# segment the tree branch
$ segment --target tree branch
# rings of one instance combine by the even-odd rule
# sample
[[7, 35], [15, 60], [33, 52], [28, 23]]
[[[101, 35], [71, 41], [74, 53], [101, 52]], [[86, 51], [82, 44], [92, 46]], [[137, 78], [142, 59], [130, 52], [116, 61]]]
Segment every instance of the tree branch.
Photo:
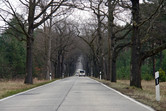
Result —
[[166, 43], [164, 44], [163, 44], [156, 48], [149, 51], [144, 51], [146, 52], [142, 53], [141, 59], [144, 60], [147, 58], [157, 54], [158, 53], [165, 49], [166, 49]]
[[132, 28], [130, 28], [124, 35], [120, 37], [116, 37], [115, 40], [116, 41], [118, 41], [124, 39], [132, 30]]
[[66, 0], [62, 0], [54, 10], [48, 15], [37, 23], [35, 24], [34, 24], [33, 28], [36, 28], [44, 22], [50, 18], [53, 13], [55, 13]]
[[43, 5], [46, 5], [41, 3], [42, 6], [40, 7], [44, 8], [42, 10], [34, 19], [35, 20], [41, 17], [41, 15], [45, 13], [48, 8], [50, 7], [54, 0], [52, 0], [45, 6]]
[[139, 24], [138, 23], [138, 27], [142, 26], [144, 24], [155, 16], [158, 12], [159, 10], [160, 12], [160, 8], [161, 9], [163, 4], [165, 0], [161, 0], [161, 3], [160, 1], [159, 5], [151, 16], [143, 21]]

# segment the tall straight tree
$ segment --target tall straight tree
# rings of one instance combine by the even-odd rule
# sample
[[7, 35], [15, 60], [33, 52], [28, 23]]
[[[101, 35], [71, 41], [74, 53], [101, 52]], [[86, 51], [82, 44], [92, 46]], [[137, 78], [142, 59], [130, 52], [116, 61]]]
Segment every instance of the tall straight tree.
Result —
[[111, 79], [112, 75], [112, 51], [113, 53], [112, 44], [113, 42], [112, 41], [113, 35], [114, 37], [113, 32], [113, 27], [114, 15], [113, 17], [114, 8], [112, 7], [113, 5], [112, 4], [112, 0], [108, 0], [108, 72], [107, 79], [111, 80], [112, 78]]
[[133, 86], [140, 87], [141, 89], [141, 68], [140, 70], [141, 66], [140, 68], [141, 64], [141, 41], [139, 35], [140, 30], [138, 25], [140, 22], [139, 4], [139, 0], [131, 0], [132, 4], [132, 14], [133, 28], [131, 43], [132, 41], [131, 53], [132, 51], [131, 56], [131, 74], [130, 85]]
[[[46, 70], [47, 70], [46, 74], [46, 78], [48, 81], [51, 75], [52, 75], [51, 66], [51, 52], [52, 46], [51, 48], [52, 44], [51, 46], [52, 40], [52, 17], [53, 19], [52, 14], [49, 20], [49, 27], [47, 31], [46, 29], [46, 25], [44, 25], [44, 29], [45, 33], [47, 33], [46, 36], [48, 37], [47, 46], [48, 44], [47, 48], [48, 46], [47, 50], [46, 54], [47, 52], [47, 61]], [[51, 11], [50, 9], [51, 13], [53, 9], [53, 6], [51, 6]], [[48, 33], [46, 32], [48, 31]]]
[[103, 30], [103, 25], [102, 25], [105, 18], [105, 15], [103, 7], [106, 1], [102, 0], [89, 0], [90, 4], [90, 8], [93, 12], [96, 17], [97, 21], [97, 25], [96, 32], [97, 32], [96, 34], [97, 38], [96, 39], [97, 43], [96, 56], [97, 60], [96, 58], [97, 65], [98, 67], [96, 72], [98, 73], [97, 75], [99, 75], [99, 72], [100, 72], [104, 73], [103, 66], [103, 36], [102, 38]]
[[[111, 82], [116, 82], [116, 59], [120, 50], [124, 48], [130, 44], [125, 42], [122, 43], [121, 41], [124, 40], [131, 30], [129, 26], [131, 25], [127, 25], [123, 28], [118, 27], [115, 23], [115, 18], [121, 20], [117, 17], [119, 12], [118, 11], [117, 7], [121, 7], [117, 4], [121, 2], [117, 0], [97, 0], [95, 1], [89, 0], [90, 4], [90, 8], [91, 8], [96, 16], [97, 20], [97, 27], [96, 32], [97, 32], [96, 36], [98, 37], [97, 51], [96, 52], [98, 62], [99, 70], [100, 71], [104, 72], [104, 70], [103, 70], [105, 65], [103, 65], [103, 59], [104, 55], [108, 54], [108, 70], [104, 73], [108, 72], [109, 73], [105, 74], [104, 75], [107, 80], [111, 80]], [[108, 38], [108, 49], [106, 53], [104, 54], [103, 55], [104, 51], [103, 46], [104, 46], [103, 41], [104, 43], [104, 37], [102, 37], [103, 34], [106, 28], [107, 32]], [[123, 32], [122, 31], [126, 32], [124, 34], [120, 34], [119, 32]], [[105, 23], [105, 17], [108, 20], [106, 24]], [[106, 11], [107, 8], [107, 13]], [[122, 14], [122, 9], [121, 12]]]
[[[56, 1], [58, 0], [52, 0], [48, 1], [44, 8], [41, 11], [39, 10], [38, 9], [40, 5], [40, 2], [42, 2], [42, 0], [31, 0], [27, 1], [19, 0], [21, 4], [25, 6], [28, 10], [27, 15], [27, 20], [23, 21], [18, 18], [17, 15], [16, 9], [13, 7], [13, 3], [12, 5], [9, 0], [3, 0], [3, 3], [10, 9], [6, 10], [1, 9], [3, 10], [1, 11], [5, 11], [4, 12], [12, 15], [16, 17], [17, 20], [19, 25], [20, 25], [22, 29], [22, 33], [25, 35], [26, 35], [27, 50], [26, 63], [26, 75], [24, 83], [29, 84], [33, 84], [32, 73], [32, 66], [33, 50], [34, 34], [34, 30], [37, 28], [47, 20], [51, 17], [51, 15], [55, 13], [61, 6], [66, 0], [62, 0]], [[0, 16], [8, 25], [12, 25], [5, 19], [4, 15], [0, 14]], [[52, 4], [54, 6], [53, 10], [49, 13], [49, 11]], [[43, 17], [43, 13], [44, 15], [46, 11], [47, 13], [47, 14], [44, 19]], [[15, 28], [14, 26], [11, 27]]]
[[[130, 24], [129, 24], [122, 28], [123, 27], [116, 26], [118, 25], [114, 22], [117, 20], [120, 20], [121, 22], [121, 20], [118, 14], [123, 12], [124, 11], [126, 10], [124, 9], [119, 12], [118, 10], [120, 10], [117, 8], [121, 6], [117, 4], [121, 4], [122, 3], [118, 0], [107, 0], [108, 5], [107, 3], [106, 5], [108, 9], [108, 13], [106, 14], [108, 18], [108, 23], [107, 27], [108, 35], [108, 53], [107, 51], [108, 55], [108, 69], [107, 73], [108, 71], [107, 77], [108, 75], [107, 79], [108, 79], [112, 82], [116, 82], [116, 60], [120, 51], [124, 48], [128, 46], [130, 41], [126, 40], [129, 42], [124, 42], [127, 36], [130, 32], [131, 31], [130, 28]], [[123, 34], [121, 33], [122, 31], [123, 33]]]
[[[132, 6], [132, 19], [133, 25], [132, 30], [131, 47], [131, 71], [130, 86], [134, 86], [139, 88], [143, 87], [141, 85], [141, 67], [142, 63], [145, 59], [154, 55], [160, 52], [166, 48], [166, 43], [163, 43], [158, 46], [158, 47], [145, 51], [144, 51], [140, 49], [144, 47], [140, 47], [147, 42], [148, 40], [152, 40], [155, 38], [146, 37], [146, 34], [145, 37], [139, 37], [141, 36], [139, 35], [144, 36], [140, 34], [140, 30], [142, 25], [148, 21], [152, 19], [156, 20], [156, 17], [160, 12], [164, 2], [164, 0], [159, 0], [158, 6], [154, 12], [146, 19], [141, 21], [140, 16], [140, 7], [139, 0], [131, 0]], [[152, 27], [150, 26], [147, 30], [147, 32], [149, 32], [148, 30]]]

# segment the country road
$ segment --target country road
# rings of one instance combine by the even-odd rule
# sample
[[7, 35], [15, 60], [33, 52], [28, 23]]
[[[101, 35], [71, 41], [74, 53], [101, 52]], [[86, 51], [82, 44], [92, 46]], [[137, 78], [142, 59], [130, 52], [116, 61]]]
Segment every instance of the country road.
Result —
[[151, 108], [147, 107], [127, 98], [111, 89], [106, 87], [100, 83], [87, 77], [70, 77], [60, 80], [58, 80], [49, 84], [39, 87], [23, 93], [14, 96], [6, 99], [0, 100], [0, 111], [153, 111]]

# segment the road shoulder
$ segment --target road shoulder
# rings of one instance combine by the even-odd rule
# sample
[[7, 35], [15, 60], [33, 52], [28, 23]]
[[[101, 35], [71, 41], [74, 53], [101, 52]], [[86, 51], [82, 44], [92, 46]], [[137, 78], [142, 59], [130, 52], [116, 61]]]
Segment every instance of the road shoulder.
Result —
[[[126, 98], [133, 102], [136, 102], [134, 103], [138, 104], [147, 109], [150, 111], [154, 111], [160, 109], [160, 110], [160, 111], [164, 111], [165, 110], [161, 110], [162, 109], [160, 108], [155, 109], [157, 104], [159, 103], [157, 102], [154, 104], [152, 104], [150, 100], [146, 98], [143, 98], [143, 94], [141, 97], [138, 93], [140, 92], [145, 94], [147, 93], [142, 90], [134, 87], [132, 87], [128, 86], [128, 85], [116, 83], [112, 83], [109, 81], [104, 80], [100, 80], [96, 78], [90, 78], [97, 82], [101, 84], [103, 86], [113, 91]], [[143, 101], [141, 100], [144, 99]], [[153, 100], [152, 102], [154, 102]]]

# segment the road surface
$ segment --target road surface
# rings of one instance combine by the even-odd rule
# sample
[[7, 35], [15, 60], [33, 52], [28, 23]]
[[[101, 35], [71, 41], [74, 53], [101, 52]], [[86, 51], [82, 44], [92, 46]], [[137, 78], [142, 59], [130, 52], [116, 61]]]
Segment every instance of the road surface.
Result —
[[151, 109], [132, 101], [112, 90], [106, 87], [100, 83], [93, 80], [87, 77], [69, 77], [71, 78], [67, 78], [53, 82], [53, 83], [45, 85], [17, 95], [9, 98], [8, 99], [0, 100], [0, 111], [150, 111]]

